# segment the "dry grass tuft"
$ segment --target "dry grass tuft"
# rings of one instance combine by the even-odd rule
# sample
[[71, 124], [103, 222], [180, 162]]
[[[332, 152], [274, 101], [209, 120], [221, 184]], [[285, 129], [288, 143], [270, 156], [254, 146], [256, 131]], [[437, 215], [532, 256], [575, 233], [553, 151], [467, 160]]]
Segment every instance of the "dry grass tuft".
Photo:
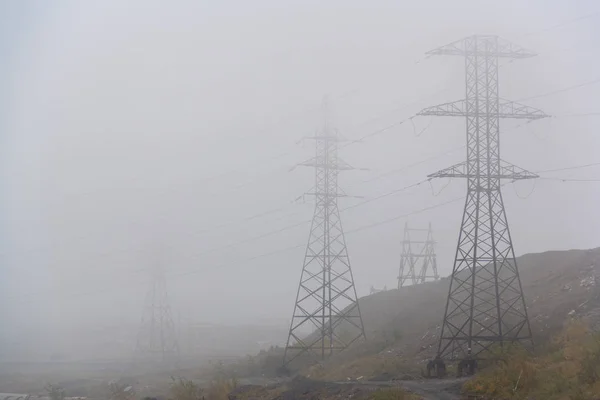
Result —
[[542, 355], [535, 357], [521, 351], [515, 351], [509, 354], [501, 361], [482, 372], [464, 385], [463, 389], [465, 393], [476, 394], [491, 399], [521, 399], [538, 398], [546, 400], [597, 400], [600, 392], [600, 334], [591, 334], [584, 323], [574, 320], [569, 323], [561, 334], [554, 338], [553, 342]]

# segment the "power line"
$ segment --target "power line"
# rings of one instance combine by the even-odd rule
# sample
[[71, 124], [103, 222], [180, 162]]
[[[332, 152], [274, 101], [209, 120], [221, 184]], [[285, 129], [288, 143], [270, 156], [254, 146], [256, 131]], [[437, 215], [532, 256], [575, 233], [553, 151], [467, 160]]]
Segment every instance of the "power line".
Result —
[[[273, 129], [284, 122], [295, 119], [299, 117], [319, 110], [320, 106], [313, 105], [309, 107], [305, 107], [298, 112], [292, 112], [287, 114], [286, 116], [280, 117], [274, 122], [270, 124], [270, 126], [257, 130], [256, 133], [257, 134], [265, 133]], [[359, 92], [359, 89], [354, 89], [336, 96], [339, 99], [343, 99], [348, 98], [354, 95]], [[255, 135], [249, 135], [245, 134], [236, 138], [235, 140], [242, 140], [251, 138]], [[231, 138], [226, 138], [226, 141], [230, 141], [234, 139]]]
[[[260, 180], [261, 179], [255, 179], [235, 186], [229, 190], [216, 193], [208, 194], [211, 196], [215, 196], [232, 192], [241, 188], [247, 186]], [[402, 124], [406, 120], [396, 123], [391, 126], [381, 129], [375, 131], [363, 136], [360, 140], [362, 140], [376, 135], [390, 129], [394, 126]], [[243, 169], [239, 168], [238, 169], [229, 171], [210, 177], [203, 178], [195, 183], [216, 179], [226, 175], [229, 173], [239, 171], [243, 171]], [[206, 228], [200, 231], [191, 232], [191, 236], [198, 233], [203, 233], [210, 230], [219, 228], [229, 224], [225, 224], [217, 225], [216, 227]], [[40, 252], [47, 251], [46, 247], [53, 247], [51, 245], [36, 249], [30, 249], [19, 253]], [[288, 155], [293, 153], [291, 152], [286, 152], [270, 158], [268, 159], [273, 160], [278, 159]], [[129, 250], [114, 251], [101, 253], [100, 257], [105, 256], [119, 252], [128, 252]], [[0, 256], [4, 256], [8, 254], [15, 254], [15, 252], [1, 252]], [[271, 171], [261, 175], [262, 176], [269, 176], [275, 171]], [[78, 195], [86, 195], [93, 194], [96, 192], [85, 192]], [[83, 236], [79, 236], [78, 239], [84, 239], [90, 235], [85, 235]], [[340, 147], [344, 147], [355, 142], [352, 142]], [[255, 161], [247, 165], [253, 165], [257, 162]], [[244, 218], [240, 222], [246, 221], [248, 219]], [[279, 170], [280, 166], [276, 169]], [[168, 190], [169, 188], [164, 189]]]
[[[404, 123], [414, 117], [410, 117], [396, 122], [383, 128], [378, 129], [367, 134], [351, 142], [347, 143], [343, 147], [360, 142], [364, 139], [378, 135]], [[245, 221], [268, 215], [282, 210], [282, 208], [279, 208], [260, 213], [259, 217], [256, 215], [244, 218], [239, 221], [234, 221], [218, 225], [214, 227], [190, 233], [190, 235], [194, 235], [200, 233]], [[424, 163], [450, 153], [456, 149], [452, 150], [401, 168], [382, 174], [371, 179], [360, 183], [369, 182], [391, 174], [400, 172], [413, 166]], [[398, 193], [403, 190], [395, 190], [379, 196], [375, 199], [368, 200], [360, 204], [366, 204], [380, 198], [386, 197], [392, 194]], [[100, 257], [123, 252], [129, 252], [130, 248], [125, 250], [113, 251], [101, 253]], [[291, 154], [291, 152], [285, 152], [268, 159], [273, 160]], [[256, 181], [255, 180], [241, 184], [233, 188], [233, 191], [241, 187], [246, 186]], [[596, 83], [598, 80], [573, 86], [572, 88], [588, 84]], [[209, 180], [225, 175], [221, 174], [210, 177], [202, 179]], [[249, 239], [250, 241], [264, 237], [270, 236], [266, 234], [258, 237]], [[548, 93], [533, 97], [539, 97], [549, 95]], [[215, 251], [220, 249], [209, 249], [207, 252]], [[524, 125], [523, 124], [511, 129], [516, 129]], [[228, 245], [223, 248], [229, 248], [234, 245]], [[566, 88], [559, 91], [569, 90], [571, 88]], [[291, 227], [299, 226], [301, 224], [295, 224]], [[455, 149], [463, 148], [466, 146], [460, 146]], [[354, 208], [359, 205], [356, 205], [349, 208]], [[299, 213], [294, 213], [292, 215], [296, 215]], [[273, 233], [279, 233], [279, 230]], [[286, 215], [285, 217], [289, 217], [290, 215]], [[3, 255], [9, 254], [5, 252]], [[413, 185], [408, 186], [413, 188]]]
[[[465, 196], [453, 199], [449, 201], [426, 207], [404, 214], [396, 216], [371, 224], [359, 227], [346, 232], [346, 234], [350, 234], [374, 228], [397, 220], [445, 206], [459, 200], [463, 200]], [[231, 262], [225, 262], [214, 266], [213, 268], [220, 268], [237, 265], [258, 259], [269, 257], [278, 254], [284, 253], [288, 251], [305, 247], [305, 244], [299, 244], [245, 258], [240, 260], [236, 260]], [[187, 276], [199, 273], [205, 272], [205, 268], [197, 268], [166, 274], [169, 277], [176, 277]], [[114, 287], [112, 287], [106, 290], [94, 291], [73, 292], [68, 296], [85, 296], [89, 295], [114, 293]], [[13, 299], [28, 298], [48, 294], [45, 292], [31, 293], [4, 297], [3, 300]], [[125, 281], [126, 287], [130, 287], [132, 283], [131, 281]], [[108, 283], [113, 286], [114, 281]]]
[[[289, 150], [273, 156], [265, 156], [242, 164], [235, 168], [210, 176], [201, 178], [192, 184], [197, 184], [221, 178], [233, 173], [246, 172], [248, 168], [255, 165], [259, 165], [266, 161], [274, 161], [295, 153]], [[425, 100], [426, 99], [444, 91], [446, 89], [437, 91], [431, 95], [419, 99], [403, 105], [391, 111], [398, 111]], [[68, 195], [63, 197], [77, 197], [97, 194], [100, 190], [88, 190], [90, 191], [81, 192]], [[250, 182], [241, 184], [233, 188], [234, 191], [260, 179], [254, 179]], [[358, 91], [354, 90], [339, 96], [339, 98], [346, 98]], [[380, 117], [375, 117], [361, 123], [357, 126], [361, 126], [373, 121], [380, 119]], [[316, 111], [320, 107], [312, 107], [304, 110], [300, 115], [310, 111]], [[164, 190], [172, 190], [174, 186], [189, 186], [189, 183], [175, 185], [171, 185]], [[280, 119], [274, 126], [286, 120], [291, 119], [289, 115]], [[265, 128], [257, 132], [264, 132], [269, 129]], [[218, 192], [210, 195], [219, 195], [223, 192]], [[372, 135], [372, 133], [363, 137], [363, 139]], [[270, 173], [266, 173], [261, 175], [266, 177]], [[293, 114], [291, 117], [297, 117], [297, 114]], [[135, 177], [131, 180], [137, 180], [139, 177]], [[131, 189], [131, 186], [127, 186], [126, 189]], [[133, 188], [138, 190], [141, 188]]]
[[[417, 186], [428, 180], [426, 180], [416, 184], [407, 186], [406, 188], [401, 188], [377, 197], [378, 198], [371, 199], [353, 206], [346, 208], [348, 209], [357, 207], [361, 205], [366, 204], [384, 197], [386, 197], [392, 194], [400, 192], [408, 188]], [[403, 120], [398, 123], [395, 123], [389, 127], [384, 128], [383, 130], [379, 130], [366, 135], [359, 139], [359, 141], [354, 141], [350, 144], [359, 142], [361, 140], [366, 138], [371, 137], [388, 130], [395, 126], [398, 126], [407, 121]], [[573, 22], [573, 21], [589, 17], [590, 16], [585, 16], [579, 17], [572, 21], [561, 24], [562, 25]], [[262, 213], [250, 218], [260, 218], [267, 215], [266, 213]], [[548, 28], [545, 30], [554, 29], [561, 26], [560, 25]], [[529, 97], [531, 98], [542, 97], [550, 94], [545, 94], [539, 96]], [[300, 246], [294, 246], [293, 248], [302, 247]], [[215, 177], [223, 176], [222, 174]], [[280, 232], [280, 230], [277, 230], [276, 233]], [[214, 179], [214, 177], [206, 179]], [[290, 154], [289, 152], [283, 155]], [[378, 179], [377, 177], [372, 180]], [[224, 226], [222, 224], [218, 226]], [[598, 13], [592, 14], [597, 15]], [[247, 219], [243, 219], [243, 221]], [[421, 163], [423, 162], [418, 162]], [[551, 171], [546, 171], [549, 172]], [[559, 179], [562, 180], [564, 179]], [[582, 180], [577, 180], [580, 181]], [[591, 180], [586, 180], [589, 181]]]
[[358, 207], [359, 207], [372, 202], [407, 190], [412, 188], [417, 187], [424, 183], [429, 181], [431, 179], [426, 179], [421, 181], [414, 184], [409, 185], [383, 194], [366, 200], [356, 204], [344, 208], [339, 211], [342, 212]]
[[[299, 222], [285, 226], [281, 228], [225, 245], [206, 249], [198, 253], [190, 255], [189, 258], [193, 258], [212, 253], [217, 251], [224, 250], [265, 238], [308, 224], [312, 220], [304, 220]], [[280, 207], [248, 216], [239, 221], [232, 221], [211, 227], [189, 233], [190, 236], [235, 224], [261, 218], [284, 210], [284, 207]], [[347, 207], [340, 210], [342, 212], [362, 206], [389, 196], [400, 193], [411, 188], [416, 187], [427, 181], [427, 179], [419, 182], [397, 189], [382, 194], [374, 198], [366, 200], [358, 204]], [[110, 250], [97, 254], [93, 259], [98, 259], [120, 253], [128, 253], [133, 249]], [[302, 211], [284, 215], [274, 220], [276, 221], [296, 215], [299, 215]], [[418, 162], [411, 165], [417, 165], [434, 159], [440, 157], [438, 155]], [[145, 250], [145, 245], [132, 251], [138, 252]], [[132, 272], [144, 272], [147, 268], [139, 268]]]
[[423, 208], [419, 210], [385, 219], [381, 221], [362, 226], [351, 230], [347, 231], [347, 235], [348, 234], [354, 233], [370, 229], [396, 221], [400, 219], [406, 218], [414, 215], [428, 211], [448, 205], [456, 202], [460, 200], [464, 200], [466, 196], [462, 196], [453, 199], [442, 203], [427, 207]]
[[534, 171], [536, 173], [542, 173], [555, 172], [571, 170], [586, 168], [600, 165], [600, 162], [594, 162], [596, 163], [592, 163], [581, 165], [573, 166], [560, 168]]
[[[160, 191], [166, 192], [178, 187], [186, 187], [199, 185], [201, 183], [221, 178], [232, 173], [243, 172], [247, 172], [249, 167], [262, 164], [266, 161], [274, 161], [295, 153], [292, 151], [288, 151], [272, 156], [262, 157], [242, 164], [234, 169], [231, 169], [218, 174], [198, 179], [191, 182], [177, 183], [172, 183], [165, 187], [160, 188]], [[133, 177], [127, 180], [130, 184], [122, 188], [109, 188], [108, 191], [113, 192], [117, 190], [142, 191], [151, 191], [156, 192], [157, 189], [131, 186], [131, 184], [139, 179], [139, 177]], [[72, 198], [76, 198], [94, 195], [100, 193], [106, 192], [106, 190], [98, 189], [93, 189], [86, 191], [68, 194], [59, 197], [62, 200]], [[240, 184], [231, 189], [236, 190], [261, 179], [253, 179], [252, 181]], [[267, 176], [276, 171], [270, 170], [260, 174], [261, 178]], [[208, 194], [214, 196], [229, 193], [231, 190]], [[284, 168], [282, 166], [275, 168], [277, 169]]]
[[561, 93], [572, 90], [578, 88], [587, 86], [595, 84], [600, 82], [600, 78], [577, 84], [564, 88], [544, 93], [536, 95], [521, 98], [515, 101], [521, 101], [535, 99], [550, 96], [556, 94]]
[[[196, 185], [200, 183], [218, 179], [230, 174], [247, 171], [248, 167], [261, 164], [265, 161], [274, 161], [295, 153], [292, 151], [286, 151], [273, 156], [261, 157], [243, 164], [233, 169], [228, 170], [212, 176], [204, 177], [192, 183]], [[340, 148], [346, 147], [352, 144], [362, 142], [364, 139], [375, 136], [384, 132], [407, 121], [407, 119], [394, 123], [388, 126], [369, 133], [357, 139], [343, 145]], [[247, 186], [262, 179], [255, 177], [251, 181], [239, 184], [230, 189], [209, 194], [211, 196], [216, 196], [223, 195]], [[427, 99], [447, 90], [447, 88], [438, 90], [430, 95], [422, 97], [418, 100], [412, 101], [394, 109], [393, 111], [398, 111], [419, 103]], [[102, 190], [91, 190], [87, 191], [63, 196], [68, 198], [92, 195], [99, 193]], [[189, 186], [191, 183], [181, 183], [183, 184], [170, 185], [163, 190], [165, 191], [171, 190], [176, 186]], [[358, 127], [379, 119], [382, 117], [375, 117], [358, 124]], [[267, 177], [276, 171], [268, 171], [261, 174], [260, 177]], [[348, 94], [341, 96], [340, 94], [340, 98], [348, 97]], [[308, 111], [319, 109], [318, 107], [314, 107]], [[144, 188], [133, 188], [135, 190], [144, 190]], [[347, 92], [351, 94], [355, 93], [357, 90]], [[131, 180], [137, 180], [139, 177], [135, 177]], [[126, 189], [132, 189], [131, 186], [127, 186]], [[276, 169], [282, 168], [278, 166]]]
[[[244, 218], [239, 221], [233, 221], [197, 231], [192, 232], [188, 235], [195, 235], [230, 225], [232, 225], [275, 213], [284, 210], [280, 207], [275, 209], [266, 211], [259, 214]], [[382, 177], [403, 171], [414, 166], [428, 162], [449, 154], [454, 151], [466, 147], [460, 146], [429, 158], [389, 172], [380, 175], [373, 178], [359, 183], [364, 183], [376, 180]], [[412, 119], [414, 116], [405, 119], [371, 132], [341, 147], [343, 147], [360, 142], [365, 139], [385, 132], [394, 127], [401, 125], [405, 122]], [[368, 200], [359, 204], [366, 204], [378, 199], [386, 197], [393, 194], [398, 193], [406, 189], [419, 185], [427, 180], [411, 185], [405, 188], [386, 193], [373, 199]], [[246, 182], [236, 186], [226, 193], [233, 191], [258, 181], [260, 179], [255, 179], [249, 182]], [[290, 151], [271, 158], [272, 159], [277, 159], [292, 153]], [[517, 129], [528, 123], [527, 122], [509, 130]], [[341, 210], [342, 211], [359, 206], [355, 205]], [[294, 213], [282, 217], [287, 217], [295, 215], [299, 213]], [[216, 251], [220, 249], [212, 249], [207, 252]], [[233, 245], [227, 245], [223, 249], [231, 247]], [[570, 167], [571, 170], [579, 167]], [[266, 173], [265, 176], [271, 175], [271, 173]], [[213, 196], [221, 193], [212, 193]], [[549, 171], [537, 171], [540, 172], [551, 172]], [[213, 178], [206, 178], [203, 180], [212, 179]], [[296, 224], [291, 227], [299, 226]], [[278, 230], [273, 233], [278, 233]], [[257, 238], [263, 238], [261, 236]]]
[[[460, 196], [447, 201], [399, 215], [384, 219], [380, 221], [362, 226], [346, 231], [347, 235], [371, 229], [394, 222], [398, 220], [429, 211], [466, 199], [466, 196]], [[230, 262], [224, 262], [213, 267], [220, 268], [237, 265], [243, 263], [284, 253], [293, 250], [305, 247], [305, 244], [299, 244], [245, 258], [243, 259]], [[177, 277], [188, 276], [206, 271], [202, 268], [195, 268], [166, 275], [169, 277]], [[107, 290], [77, 292], [69, 294], [69, 296], [82, 296], [98, 294], [114, 293], [114, 286]], [[48, 294], [45, 292], [38, 292], [25, 295], [9, 296], [3, 298], [7, 300], [13, 299], [33, 297]], [[504, 186], [515, 182], [506, 182], [500, 186]], [[128, 288], [132, 282], [125, 282]], [[111, 286], [114, 282], [110, 282]], [[280, 233], [282, 230], [278, 230]]]
[[431, 182], [431, 180], [429, 180], [430, 189], [431, 189], [432, 196], [437, 197], [451, 184], [452, 180], [452, 178], [449, 178], [447, 182], [438, 192], [439, 193], [435, 193], [433, 186], [433, 185]]
[[[280, 229], [224, 246], [208, 249], [194, 256], [208, 254], [220, 250], [228, 249], [237, 245], [243, 244], [264, 238], [300, 226], [310, 221], [306, 220], [301, 222], [284, 227]], [[195, 235], [223, 227], [240, 223], [270, 215], [283, 210], [283, 206], [243, 218], [238, 221], [232, 221], [201, 230], [188, 233], [189, 237]], [[454, 151], [466, 147], [464, 146], [459, 146], [431, 157], [403, 167], [379, 175], [371, 179], [358, 183], [364, 183], [376, 180], [389, 175], [403, 171], [414, 166], [419, 165], [437, 159]], [[425, 180], [415, 184], [388, 192], [355, 205], [339, 210], [342, 212], [389, 196], [419, 185], [427, 181]], [[345, 144], [347, 145], [358, 142], [366, 138], [382, 133], [411, 119], [412, 116], [401, 121], [396, 122], [386, 127], [373, 131], [350, 143]], [[105, 252], [98, 254], [97, 259], [119, 253], [130, 252], [130, 248], [121, 250]], [[299, 212], [285, 215], [275, 220], [278, 220], [299, 214]], [[518, 129], [519, 126], [511, 129]], [[9, 254], [5, 252], [1, 255]], [[250, 184], [246, 182], [244, 185]], [[142, 251], [140, 249], [135, 251]]]
[[520, 195], [517, 190], [516, 186], [513, 186], [513, 187], [515, 194], [519, 199], [524, 200], [528, 199], [533, 193], [535, 190], [537, 181], [534, 178], [533, 182], [533, 186], [531, 190], [527, 195], [523, 196]]
[[[245, 217], [240, 220], [231, 221], [199, 230], [189, 232], [185, 235], [190, 237], [210, 231], [264, 217], [282, 211], [288, 207], [278, 207]], [[224, 249], [230, 248], [238, 244], [243, 244], [250, 241], [256, 240], [276, 234], [281, 232], [277, 230], [256, 237], [224, 246], [208, 249], [196, 255], [201, 255]], [[398, 169], [382, 174], [387, 175], [400, 172], [413, 166], [419, 165], [434, 160], [455, 150], [466, 146], [461, 146]], [[120, 250], [113, 250], [97, 254], [95, 258], [101, 258], [120, 253], [130, 252], [132, 249], [124, 249]], [[0, 253], [1, 257], [10, 254], [27, 253], [33, 251], [40, 252], [46, 250], [52, 250], [43, 248], [35, 250], [29, 250], [21, 252], [6, 252]], [[403, 190], [395, 190], [377, 197], [377, 199], [389, 196], [393, 194], [398, 193]], [[286, 214], [276, 219], [276, 221], [296, 215], [300, 214], [300, 212], [295, 212], [290, 214]], [[285, 230], [293, 228], [309, 222], [307, 220], [300, 223], [287, 226]], [[364, 136], [366, 137], [382, 132], [381, 129]], [[144, 251], [143, 246], [133, 251]], [[375, 201], [372, 199], [363, 203], [365, 204]], [[373, 180], [378, 179], [376, 176]], [[44, 247], [52, 247], [50, 245]]]
[[429, 122], [426, 126], [426, 127], [421, 130], [421, 131], [417, 133], [417, 131], [416, 126], [414, 122], [414, 118], [410, 118], [411, 123], [413, 128], [413, 133], [415, 137], [419, 137], [430, 128], [430, 127], [433, 122], [433, 118], [431, 118]]
[[[284, 226], [278, 229], [266, 232], [262, 234], [231, 243], [226, 245], [213, 247], [191, 255], [188, 257], [193, 258], [209, 254], [217, 251], [229, 249], [241, 245], [249, 243], [275, 235], [307, 224], [312, 220], [303, 220], [296, 223]], [[427, 180], [385, 193], [375, 198], [364, 201], [358, 204], [339, 210], [341, 212], [364, 205], [388, 196], [399, 193], [421, 184]], [[263, 217], [281, 210], [281, 208], [279, 208], [250, 216], [241, 221], [246, 221]], [[96, 259], [124, 252], [130, 252], [132, 249], [124, 249], [119, 251], [111, 251], [102, 253], [97, 257], [93, 257]], [[301, 214], [297, 212], [290, 215], [285, 215], [278, 219], [288, 218], [289, 216]], [[137, 272], [145, 271], [145, 268], [134, 270]], [[140, 248], [133, 251], [139, 252], [144, 248]], [[198, 233], [204, 232], [211, 229], [204, 229]], [[227, 223], [216, 227], [218, 227], [231, 224]]]
[[[269, 231], [259, 235], [239, 241], [223, 246], [212, 248], [192, 255], [189, 257], [195, 257], [214, 252], [214, 251], [223, 250], [243, 244], [245, 244], [281, 233], [310, 223], [313, 219], [307, 219], [296, 223], [291, 224], [275, 230]], [[388, 192], [371, 199], [366, 200], [355, 205], [349, 206], [339, 210], [342, 212], [359, 207], [392, 195], [397, 194], [414, 187], [418, 186], [427, 181], [427, 179], [422, 181]]]
[[[347, 231], [346, 230], [346, 235], [370, 229], [393, 222], [397, 220], [426, 212], [435, 209], [440, 208], [460, 200], [464, 200], [466, 196], [462, 196], [445, 202], [422, 208], [408, 213], [395, 216], [370, 224], [366, 225]], [[256, 256], [233, 262], [229, 262], [218, 265], [217, 267], [222, 267], [230, 265], [238, 264], [243, 262], [278, 254], [292, 250], [305, 247], [305, 244], [296, 245], [288, 247]], [[170, 275], [171, 276], [183, 276], [203, 272], [203, 270], [196, 268], [190, 270]]]
[[[262, 234], [231, 243], [226, 245], [213, 247], [191, 255], [188, 258], [193, 258], [209, 254], [217, 251], [229, 249], [241, 245], [249, 243], [275, 235], [307, 224], [312, 221], [308, 219], [284, 226], [278, 229], [269, 231]], [[411, 188], [416, 187], [427, 181], [428, 179], [382, 194], [374, 198], [366, 200], [360, 203], [341, 209], [340, 212], [342, 212], [365, 205], [389, 196], [400, 193]], [[283, 210], [280, 208], [253, 215], [245, 218], [244, 221], [261, 218], [262, 217]], [[130, 252], [132, 249], [124, 249], [119, 251], [111, 251], [102, 253], [94, 259], [124, 252]], [[277, 220], [300, 214], [300, 212], [296, 212], [289, 215], [284, 215]], [[144, 268], [134, 270], [134, 272], [141, 272], [147, 270]], [[138, 252], [144, 250], [141, 248], [133, 251]], [[222, 226], [232, 224], [230, 223], [220, 225]], [[204, 232], [211, 229], [206, 229], [200, 232]]]
[[427, 96], [422, 97], [419, 99], [402, 105], [384, 113], [377, 116], [371, 118], [356, 125], [357, 126], [363, 126], [382, 119], [386, 116], [405, 109], [409, 107], [420, 103], [430, 98], [449, 90], [449, 87], [446, 86]]
[[600, 179], [584, 179], [568, 178], [548, 177], [540, 177], [536, 179], [553, 181], [570, 182], [600, 182]]
[[[215, 266], [217, 268], [236, 265], [240, 263], [268, 257], [274, 255], [282, 253], [295, 249], [304, 247], [306, 245], [301, 244], [261, 254], [240, 260], [238, 260], [231, 262], [222, 263]], [[107, 290], [74, 292], [68, 295], [73, 297], [98, 294], [109, 294], [114, 292], [114, 287]], [[196, 268], [194, 269], [176, 273], [166, 274], [170, 277], [176, 277], [185, 276], [202, 272], [204, 272], [204, 269]], [[38, 292], [34, 293], [29, 293], [26, 295], [9, 296], [3, 298], [5, 299], [14, 299], [38, 296], [48, 294], [45, 292]], [[130, 281], [124, 282], [127, 286], [125, 287], [130, 287], [131, 283]], [[108, 285], [114, 285], [113, 280]], [[135, 270], [131, 272], [139, 272], [139, 270]], [[17, 304], [23, 303], [21, 301]], [[138, 283], [140, 281], [134, 281]]]
[[526, 37], [553, 30], [569, 25], [576, 22], [594, 17], [600, 15], [600, 12], [597, 11], [592, 13], [579, 16], [559, 23], [555, 25], [544, 28], [517, 36], [517, 39], [520, 39]]
[[412, 118], [413, 117], [409, 117], [400, 121], [395, 122], [389, 125], [382, 128], [376, 130], [344, 144], [339, 148], [343, 148], [356, 143], [360, 143], [365, 139], [381, 134], [393, 128], [401, 125]]
[[[238, 221], [232, 221], [189, 233], [187, 234], [191, 236], [227, 226], [236, 224], [269, 215], [283, 210], [285, 208], [280, 207], [243, 218]], [[454, 151], [466, 147], [460, 146], [434, 156], [400, 168], [379, 175], [371, 179], [358, 183], [364, 183], [376, 180], [386, 176], [400, 172], [412, 167], [418, 165], [437, 159]], [[371, 132], [354, 141], [345, 144], [345, 146], [362, 141], [367, 138], [383, 133], [396, 126], [401, 125], [413, 117], [410, 117]], [[217, 248], [213, 248], [201, 253], [201, 255], [228, 248], [251, 241], [270, 236], [280, 232], [280, 229], [254, 238]], [[385, 193], [373, 199], [368, 200], [359, 204], [367, 204], [371, 202], [397, 193], [425, 182], [426, 180], [413, 185], [400, 189]], [[119, 253], [130, 252], [130, 248], [121, 250], [105, 252], [98, 254], [97, 259]], [[256, 180], [244, 183], [233, 188], [234, 190], [257, 181]], [[276, 159], [291, 153], [287, 152], [271, 158]], [[277, 220], [299, 214], [300, 213], [291, 213], [293, 214], [283, 216]], [[290, 226], [290, 229], [308, 222], [308, 221]], [[360, 206], [354, 205], [340, 211], [343, 211]], [[508, 130], [511, 130], [519, 128], [526, 124], [522, 124]], [[15, 254], [13, 253], [3, 252], [0, 255]], [[575, 169], [579, 167], [569, 167], [569, 169]], [[34, 251], [43, 251], [43, 249], [33, 250]], [[540, 172], [551, 172], [549, 171], [537, 171]], [[135, 251], [142, 251], [140, 249]]]
[[556, 116], [555, 117], [563, 118], [564, 117], [579, 117], [596, 116], [600, 116], [600, 112], [590, 112], [588, 113], [581, 113], [567, 114]]
[[461, 145], [437, 154], [433, 156], [423, 160], [401, 167], [390, 171], [379, 174], [372, 178], [358, 182], [361, 183], [366, 183], [370, 182], [404, 171], [415, 166], [423, 164], [427, 162], [435, 160], [441, 158], [454, 152], [458, 150], [463, 149], [467, 146]]
[[[243, 244], [249, 243], [253, 241], [258, 240], [284, 232], [309, 223], [312, 220], [303, 220], [303, 221], [285, 226], [276, 230], [266, 232], [260, 235], [249, 238], [223, 246], [214, 247], [192, 255], [190, 257], [195, 257], [211, 253], [219, 250], [223, 250]], [[342, 212], [365, 205], [389, 196], [395, 194], [402, 192], [411, 188], [416, 187], [429, 180], [427, 179], [389, 192], [387, 192], [372, 199], [369, 199], [358, 204], [350, 206], [340, 210]], [[247, 217], [243, 220], [248, 220], [260, 218], [264, 216], [282, 210], [280, 209], [276, 209], [253, 215]], [[118, 251], [112, 251], [103, 253], [99, 256], [106, 256], [122, 252], [127, 252], [132, 251], [129, 249]], [[429, 210], [432, 207], [430, 207], [417, 211], [413, 213], [418, 213]], [[132, 272], [141, 272], [147, 270], [144, 268], [133, 270]], [[303, 246], [293, 246], [287, 249], [292, 249]], [[267, 253], [267, 255], [271, 254], [275, 254], [281, 251], [277, 251], [272, 253]], [[393, 219], [394, 220], [401, 218], [403, 216], [398, 216]], [[358, 229], [359, 230], [367, 229], [367, 227], [363, 227]], [[281, 217], [288, 217], [291, 215], [285, 215]], [[377, 223], [373, 226], [377, 226], [381, 223]], [[293, 213], [294, 216], [300, 213]], [[141, 249], [135, 250], [140, 251]]]

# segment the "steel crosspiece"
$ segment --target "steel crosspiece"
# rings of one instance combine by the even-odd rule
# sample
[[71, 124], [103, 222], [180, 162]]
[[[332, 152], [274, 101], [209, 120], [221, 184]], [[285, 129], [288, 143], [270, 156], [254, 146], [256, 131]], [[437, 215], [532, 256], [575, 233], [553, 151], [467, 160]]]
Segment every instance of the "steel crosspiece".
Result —
[[[433, 233], [430, 223], [427, 229], [421, 229], [409, 228], [408, 223], [405, 223], [404, 234], [402, 244], [402, 248], [398, 278], [398, 288], [403, 287], [409, 281], [412, 285], [424, 283], [428, 280], [439, 281], [439, 276], [437, 268], [437, 260], [435, 252], [435, 242], [433, 238]], [[421, 233], [421, 239], [424, 235], [424, 240], [415, 240], [411, 233]]]

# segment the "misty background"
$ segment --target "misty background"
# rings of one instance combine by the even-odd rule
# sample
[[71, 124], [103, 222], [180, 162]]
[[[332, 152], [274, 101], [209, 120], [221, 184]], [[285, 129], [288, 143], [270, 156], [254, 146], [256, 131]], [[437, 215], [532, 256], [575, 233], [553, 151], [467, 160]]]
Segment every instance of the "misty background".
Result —
[[[331, 108], [330, 121], [347, 141], [339, 155], [357, 169], [340, 175], [340, 187], [357, 198], [341, 199], [342, 217], [358, 295], [367, 296], [371, 287], [396, 287], [404, 223], [421, 228], [432, 222], [441, 276], [451, 273], [466, 186], [464, 180], [436, 180], [393, 194], [389, 193], [424, 180], [428, 174], [464, 160], [465, 130], [463, 118], [410, 117], [426, 106], [464, 98], [464, 60], [459, 57], [426, 57], [424, 52], [471, 34], [495, 34], [540, 54], [533, 59], [500, 62], [500, 96], [539, 108], [554, 117], [526, 124], [508, 120], [501, 121], [501, 158], [533, 172], [599, 162], [600, 122], [598, 111], [600, 44], [600, 4], [594, 1], [291, 1], [37, 1], [5, 1], [0, 4], [0, 129], [1, 137], [0, 346], [33, 350], [39, 347], [63, 348], [84, 332], [115, 329], [122, 324], [137, 328], [155, 258], [163, 259], [175, 324], [182, 321], [228, 325], [261, 324], [288, 328], [314, 206], [306, 192], [313, 186], [314, 170], [293, 166], [314, 156], [314, 142], [301, 138], [313, 135], [323, 122], [321, 100], [327, 94]], [[576, 182], [545, 179], [508, 184], [503, 191], [516, 254], [600, 246], [600, 167], [544, 173], [545, 177], [582, 179]], [[584, 82], [579, 88], [552, 93]]]

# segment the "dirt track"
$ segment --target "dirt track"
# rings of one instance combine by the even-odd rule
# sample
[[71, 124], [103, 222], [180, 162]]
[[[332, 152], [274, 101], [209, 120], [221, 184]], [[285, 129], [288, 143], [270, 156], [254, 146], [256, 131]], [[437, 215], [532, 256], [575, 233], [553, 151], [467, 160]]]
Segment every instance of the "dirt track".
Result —
[[[356, 382], [350, 382], [355, 385], [363, 385], [373, 387], [400, 387], [421, 396], [426, 400], [461, 400], [460, 389], [466, 378], [454, 379], [448, 379], [438, 380], [434, 379], [428, 380], [401, 381], [383, 382], [374, 382], [370, 381]], [[340, 382], [340, 384], [344, 384], [347, 382]]]
[[461, 398], [460, 391], [462, 385], [467, 379], [449, 379], [447, 380], [435, 380], [413, 381], [406, 381], [399, 383], [400, 386], [414, 393], [424, 397], [425, 400], [458, 400]]
[[[359, 381], [323, 382], [298, 377], [294, 379], [279, 380], [276, 384], [272, 380], [260, 379], [255, 379], [251, 382], [245, 382], [244, 387], [240, 388], [240, 392], [254, 392], [253, 398], [262, 398], [266, 399], [273, 398], [292, 399], [339, 398], [346, 395], [358, 398], [366, 397], [369, 393], [380, 388], [387, 388], [399, 387], [420, 396], [425, 400], [461, 400], [460, 389], [466, 379], [420, 380], [388, 381]], [[270, 394], [266, 387], [271, 389], [282, 388], [282, 392], [277, 392], [277, 397]], [[254, 391], [259, 388], [263, 388], [259, 394]], [[233, 400], [238, 396], [232, 396]]]

